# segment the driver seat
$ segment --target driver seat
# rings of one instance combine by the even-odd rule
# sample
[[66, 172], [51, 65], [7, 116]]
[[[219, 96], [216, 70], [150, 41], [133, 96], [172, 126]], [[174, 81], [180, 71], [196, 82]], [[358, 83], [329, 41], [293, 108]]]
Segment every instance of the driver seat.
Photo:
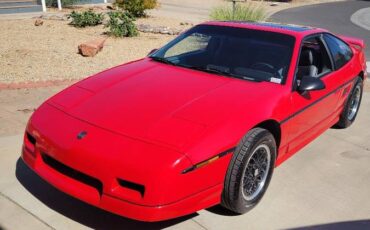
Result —
[[299, 62], [297, 74], [298, 78], [300, 79], [304, 76], [316, 77], [318, 74], [318, 68], [313, 64], [314, 62], [314, 51], [311, 49], [307, 48], [302, 51]]

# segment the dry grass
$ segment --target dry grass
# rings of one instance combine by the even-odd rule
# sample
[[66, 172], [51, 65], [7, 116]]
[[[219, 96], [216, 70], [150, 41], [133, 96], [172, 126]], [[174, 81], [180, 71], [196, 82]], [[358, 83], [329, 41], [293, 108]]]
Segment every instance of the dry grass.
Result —
[[232, 6], [226, 6], [228, 5], [216, 7], [211, 10], [210, 17], [213, 20], [225, 21], [226, 20], [247, 21], [264, 21], [266, 17], [266, 13], [264, 7], [260, 4], [254, 4], [250, 2], [249, 2], [245, 4], [236, 4], [235, 8], [234, 10]]

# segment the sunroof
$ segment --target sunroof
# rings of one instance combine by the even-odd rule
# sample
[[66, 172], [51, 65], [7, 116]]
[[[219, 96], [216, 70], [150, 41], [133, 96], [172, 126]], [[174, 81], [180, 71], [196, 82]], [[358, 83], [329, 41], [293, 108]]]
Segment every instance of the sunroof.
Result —
[[[301, 26], [295, 25], [283, 24], [264, 22], [257, 22], [239, 21], [229, 21], [229, 22], [246, 24], [262, 26], [270, 27], [275, 28], [283, 29], [297, 32], [301, 32], [306, 31], [312, 29], [311, 27]], [[227, 22], [226, 20], [225, 22]]]

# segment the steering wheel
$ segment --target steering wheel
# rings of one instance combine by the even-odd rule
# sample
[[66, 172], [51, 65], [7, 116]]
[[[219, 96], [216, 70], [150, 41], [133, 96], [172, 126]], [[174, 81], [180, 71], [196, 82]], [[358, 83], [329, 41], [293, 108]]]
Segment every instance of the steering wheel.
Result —
[[252, 64], [250, 68], [253, 69], [260, 70], [265, 72], [269, 72], [273, 73], [275, 71], [275, 67], [270, 64], [262, 62], [259, 62]]

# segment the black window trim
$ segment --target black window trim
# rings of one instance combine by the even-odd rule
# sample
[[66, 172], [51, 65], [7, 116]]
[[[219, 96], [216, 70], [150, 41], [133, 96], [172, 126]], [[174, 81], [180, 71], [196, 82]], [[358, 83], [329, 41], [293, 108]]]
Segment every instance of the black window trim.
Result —
[[[328, 32], [323, 32], [325, 33], [321, 33], [323, 34], [322, 38], [325, 44], [326, 45], [329, 52], [329, 56], [330, 56], [333, 62], [333, 64], [334, 70], [332, 71], [336, 71], [348, 64], [352, 59], [354, 56], [353, 51], [350, 44], [349, 44], [345, 41], [337, 36], [333, 34]], [[326, 35], [330, 35], [347, 45], [350, 50], [351, 50], [351, 55], [352, 53], [351, 57], [342, 67], [338, 68], [334, 60], [334, 58], [331, 51], [330, 50], [324, 37]]]
[[[331, 67], [331, 72], [335, 72], [336, 70], [336, 68], [334, 60], [332, 56], [329, 48], [324, 38], [324, 34], [326, 33], [323, 33], [320, 35], [320, 39], [322, 43], [323, 44], [326, 51], [328, 55], [330, 61]], [[320, 78], [322, 77], [324, 76], [320, 76]]]
[[321, 75], [319, 78], [322, 78], [336, 71], [333, 59], [329, 50], [326, 43], [325, 42], [323, 37], [325, 33], [326, 32], [320, 32], [316, 33], [310, 34], [301, 39], [298, 56], [295, 68], [293, 80], [292, 85], [292, 92], [297, 91], [297, 86], [298, 88], [297, 81], [297, 73], [299, 65], [299, 61], [301, 56], [301, 52], [304, 45], [304, 41], [311, 38], [316, 38], [318, 37], [323, 43], [325, 49], [328, 54], [332, 66], [332, 70]]

